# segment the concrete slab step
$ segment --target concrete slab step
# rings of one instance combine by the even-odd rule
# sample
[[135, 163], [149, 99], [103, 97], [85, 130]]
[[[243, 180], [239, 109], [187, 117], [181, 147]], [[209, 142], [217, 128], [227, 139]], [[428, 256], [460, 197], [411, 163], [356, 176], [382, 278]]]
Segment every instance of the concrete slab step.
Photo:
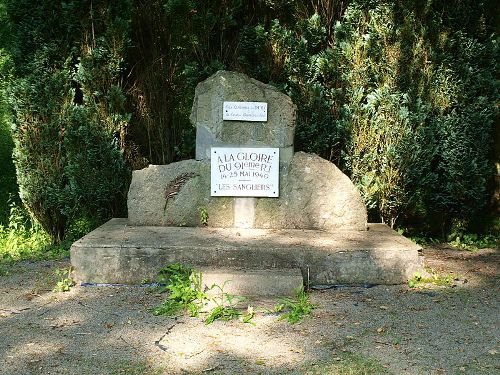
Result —
[[342, 231], [241, 229], [129, 226], [127, 219], [113, 219], [73, 244], [71, 250], [71, 260], [78, 282], [139, 284], [145, 279], [154, 279], [159, 269], [169, 263], [178, 262], [196, 268], [205, 267], [226, 269], [273, 270], [300, 268], [304, 281], [309, 280], [310, 284], [395, 284], [404, 282], [413, 276], [414, 272], [422, 270], [423, 258], [419, 253], [420, 247], [383, 224], [370, 224], [368, 231]]
[[300, 268], [288, 269], [240, 269], [223, 269], [202, 267], [198, 270], [202, 273], [202, 283], [206, 289], [210, 289], [209, 294], [217, 296], [222, 292], [240, 296], [280, 296], [293, 295], [297, 289], [303, 286], [303, 280]]

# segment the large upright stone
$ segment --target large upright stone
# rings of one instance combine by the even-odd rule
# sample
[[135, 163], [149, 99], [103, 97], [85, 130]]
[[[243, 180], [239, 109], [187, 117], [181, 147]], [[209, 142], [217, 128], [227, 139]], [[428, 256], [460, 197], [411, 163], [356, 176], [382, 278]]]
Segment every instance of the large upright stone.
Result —
[[[250, 78], [241, 73], [226, 71], [220, 71], [199, 84], [196, 89], [191, 116], [191, 122], [196, 125], [196, 160], [209, 160], [211, 156], [210, 148], [220, 146], [249, 146], [280, 147], [280, 165], [287, 165], [292, 160], [296, 112], [296, 107], [289, 97], [279, 91], [274, 87]], [[223, 121], [223, 101], [267, 102], [268, 122]]]
[[[211, 227], [313, 229], [329, 230], [344, 229], [364, 230], [367, 219], [366, 209], [356, 187], [335, 165], [315, 155], [301, 152], [294, 154], [293, 148], [296, 108], [290, 98], [273, 87], [236, 72], [220, 71], [197, 86], [190, 120], [197, 126], [196, 160], [188, 160], [163, 166], [151, 166], [139, 171], [134, 171], [128, 197], [129, 220], [131, 225], [176, 226], [192, 226], [207, 225]], [[238, 147], [276, 147], [280, 149], [279, 197], [266, 198], [246, 197], [212, 197], [210, 185], [210, 165], [211, 149], [215, 146]], [[267, 102], [267, 121], [229, 121], [223, 119], [224, 102]]]

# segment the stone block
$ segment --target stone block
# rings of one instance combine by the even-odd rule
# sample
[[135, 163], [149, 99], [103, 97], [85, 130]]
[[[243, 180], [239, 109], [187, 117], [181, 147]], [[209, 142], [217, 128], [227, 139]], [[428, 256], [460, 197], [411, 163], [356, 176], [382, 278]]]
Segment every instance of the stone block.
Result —
[[75, 270], [75, 276], [79, 282], [136, 284], [145, 279], [154, 279], [161, 268], [170, 263], [177, 262], [196, 268], [228, 269], [246, 271], [268, 270], [269, 274], [284, 269], [300, 268], [305, 281], [309, 280], [311, 284], [395, 284], [404, 282], [413, 276], [414, 272], [423, 270], [422, 258], [419, 254], [420, 247], [383, 224], [370, 224], [369, 231], [345, 230], [326, 231], [285, 229], [280, 230], [221, 228], [195, 228], [133, 226], [125, 219], [113, 219], [74, 243], [71, 248], [71, 262]]
[[[294, 295], [295, 291], [303, 286], [303, 278], [300, 268], [288, 269], [235, 269], [202, 267], [198, 270], [202, 273], [202, 282], [205, 287], [209, 289], [215, 284], [223, 288], [224, 293], [239, 296], [287, 296]], [[208, 293], [213, 296], [220, 296], [221, 290], [217, 288], [213, 288]]]
[[[281, 149], [293, 149], [294, 136], [296, 117], [296, 107], [290, 98], [274, 87], [250, 78], [242, 73], [224, 71], [220, 71], [197, 85], [191, 115], [191, 121], [197, 128], [196, 155], [197, 160], [210, 160], [210, 148], [214, 146], [248, 146], [277, 147]], [[223, 101], [268, 102], [268, 122], [227, 121], [223, 121]], [[286, 157], [282, 160], [282, 164], [290, 161], [288, 150], [283, 150]]]
[[[134, 171], [128, 197], [129, 221], [131, 225], [183, 226], [199, 226], [203, 224], [200, 217], [202, 209], [208, 213], [208, 227], [236, 227], [310, 229], [332, 230], [341, 228], [357, 230], [365, 230], [367, 215], [365, 207], [358, 190], [346, 175], [341, 172], [335, 165], [313, 154], [299, 152], [294, 155], [288, 171], [283, 171], [280, 175], [280, 198], [250, 198], [210, 197], [210, 166], [205, 162], [190, 160], [159, 166], [151, 166], [139, 171]], [[177, 192], [166, 202], [167, 188], [179, 178], [186, 174], [190, 176], [183, 184], [179, 184]]]
[[298, 152], [293, 157], [289, 172], [280, 178], [280, 195], [279, 199], [266, 198], [258, 199], [256, 209], [255, 228], [295, 228], [328, 230], [343, 229], [366, 230], [367, 214], [364, 203], [358, 190], [349, 178], [332, 163], [313, 154]]
[[[166, 165], [152, 165], [141, 170], [133, 171], [132, 180], [128, 195], [128, 216], [130, 225], [176, 226], [183, 227], [201, 226], [207, 224], [212, 227], [231, 227], [234, 223], [233, 198], [225, 197], [210, 197], [210, 165], [204, 162], [192, 160], [186, 160]], [[177, 191], [167, 200], [167, 189], [172, 185], [177, 185]], [[208, 215], [208, 223], [202, 223], [202, 210]], [[180, 179], [184, 176], [188, 176], [182, 183], [176, 184], [176, 180]]]

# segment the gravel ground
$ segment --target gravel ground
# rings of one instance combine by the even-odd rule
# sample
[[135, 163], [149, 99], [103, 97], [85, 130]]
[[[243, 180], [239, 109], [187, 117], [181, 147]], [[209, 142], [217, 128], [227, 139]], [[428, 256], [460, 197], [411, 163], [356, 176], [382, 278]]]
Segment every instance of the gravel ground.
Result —
[[[217, 322], [206, 326], [200, 318], [180, 317], [176, 319], [154, 316], [147, 310], [160, 303], [165, 297], [147, 288], [133, 287], [75, 287], [68, 293], [51, 293], [57, 279], [53, 270], [70, 266], [68, 262], [48, 262], [22, 263], [9, 270], [9, 274], [0, 278], [0, 374], [239, 374], [356, 374], [360, 373], [425, 374], [500, 374], [499, 285], [499, 267], [500, 251], [491, 249], [470, 252], [441, 247], [423, 249], [427, 265], [442, 275], [453, 275], [453, 285], [445, 287], [432, 286], [410, 289], [406, 286], [343, 287], [311, 292], [311, 301], [317, 305], [311, 316], [292, 326], [275, 315], [260, 309], [253, 320], [254, 325], [238, 322]], [[251, 302], [257, 308], [272, 307], [277, 301], [269, 299]]]

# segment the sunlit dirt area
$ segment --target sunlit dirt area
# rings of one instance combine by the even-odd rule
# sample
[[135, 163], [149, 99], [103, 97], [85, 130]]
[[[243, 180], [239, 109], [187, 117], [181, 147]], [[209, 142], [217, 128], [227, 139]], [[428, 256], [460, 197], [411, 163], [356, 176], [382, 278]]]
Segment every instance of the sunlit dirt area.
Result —
[[499, 250], [490, 249], [469, 252], [441, 246], [423, 249], [429, 274], [441, 282], [416, 283], [412, 289], [408, 285], [351, 287], [343, 286], [309, 292], [311, 301], [316, 306], [311, 315], [293, 325], [279, 318], [279, 313], [272, 312], [277, 299], [248, 300], [240, 306], [252, 305], [256, 313], [250, 324], [239, 321], [204, 323], [202, 317], [181, 316], [176, 318], [153, 315], [149, 309], [161, 303], [165, 295], [147, 287], [75, 287], [64, 293], [52, 291], [57, 280], [53, 270], [68, 267], [70, 262], [50, 262], [20, 263], [6, 270], [0, 278], [0, 374], [26, 374], [380, 374], [496, 374], [500, 373], [499, 288]]

